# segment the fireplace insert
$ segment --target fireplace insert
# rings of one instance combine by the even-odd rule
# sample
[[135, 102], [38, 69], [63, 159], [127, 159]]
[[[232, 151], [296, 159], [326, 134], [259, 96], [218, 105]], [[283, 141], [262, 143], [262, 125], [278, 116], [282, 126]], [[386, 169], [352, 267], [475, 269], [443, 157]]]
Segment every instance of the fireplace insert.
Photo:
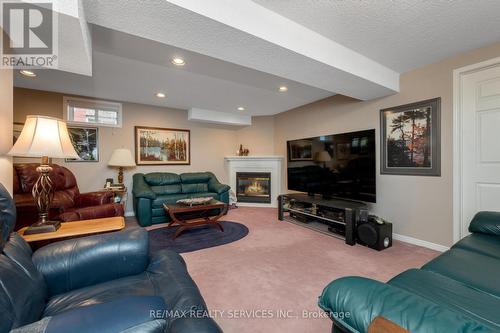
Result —
[[271, 173], [259, 172], [244, 172], [246, 173], [236, 172], [236, 192], [238, 202], [253, 203], [271, 203]]

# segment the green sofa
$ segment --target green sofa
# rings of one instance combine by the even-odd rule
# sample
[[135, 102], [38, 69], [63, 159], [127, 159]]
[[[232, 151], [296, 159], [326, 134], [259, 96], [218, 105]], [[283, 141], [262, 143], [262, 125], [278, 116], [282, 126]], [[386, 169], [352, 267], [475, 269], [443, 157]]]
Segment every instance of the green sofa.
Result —
[[396, 276], [386, 283], [359, 277], [346, 277], [335, 280], [326, 287], [319, 299], [319, 306], [328, 313], [333, 321], [333, 332], [365, 332], [373, 319], [378, 316], [384, 317], [413, 333], [474, 332], [500, 332], [500, 212], [479, 212], [470, 223], [469, 230], [472, 234], [457, 242], [452, 248], [426, 264], [420, 269], [410, 269]]
[[210, 172], [188, 173], [179, 174], [162, 172], [155, 172], [146, 174], [138, 173], [133, 175], [133, 206], [136, 218], [141, 226], [148, 226], [155, 224], [169, 222], [170, 218], [166, 214], [163, 208], [163, 203], [174, 203], [180, 199], [199, 197], [212, 197], [222, 202], [229, 203], [229, 193], [230, 187], [219, 182], [214, 174]]

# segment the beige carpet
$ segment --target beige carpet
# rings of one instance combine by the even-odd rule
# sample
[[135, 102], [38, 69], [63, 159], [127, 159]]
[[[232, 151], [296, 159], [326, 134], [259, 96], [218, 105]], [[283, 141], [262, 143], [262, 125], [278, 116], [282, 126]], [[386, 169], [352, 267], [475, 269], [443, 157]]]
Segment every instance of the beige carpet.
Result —
[[225, 219], [245, 224], [250, 230], [250, 234], [241, 240], [226, 245], [183, 254], [188, 266], [189, 271], [199, 287], [215, 319], [226, 333], [287, 332], [330, 332], [332, 322], [327, 318], [317, 318], [321, 313], [316, 304], [322, 289], [333, 279], [349, 275], [359, 275], [385, 281], [402, 271], [412, 267], [417, 267], [439, 254], [435, 251], [396, 241], [392, 248], [380, 252], [358, 245], [352, 247], [345, 244], [340, 240], [290, 223], [278, 221], [276, 209], [260, 208], [239, 208], [231, 211]]

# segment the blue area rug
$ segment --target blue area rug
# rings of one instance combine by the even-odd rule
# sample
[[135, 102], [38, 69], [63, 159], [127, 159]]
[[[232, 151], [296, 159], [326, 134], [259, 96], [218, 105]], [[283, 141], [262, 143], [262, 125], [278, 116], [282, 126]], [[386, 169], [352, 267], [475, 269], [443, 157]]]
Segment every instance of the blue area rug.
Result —
[[180, 253], [190, 252], [198, 250], [226, 244], [239, 240], [245, 237], [249, 232], [248, 228], [244, 225], [239, 223], [227, 221], [220, 221], [225, 231], [221, 232], [218, 228], [211, 226], [201, 226], [194, 229], [186, 230], [174, 240], [173, 236], [178, 227], [165, 227], [149, 231], [149, 237], [150, 249], [152, 252], [165, 248]]

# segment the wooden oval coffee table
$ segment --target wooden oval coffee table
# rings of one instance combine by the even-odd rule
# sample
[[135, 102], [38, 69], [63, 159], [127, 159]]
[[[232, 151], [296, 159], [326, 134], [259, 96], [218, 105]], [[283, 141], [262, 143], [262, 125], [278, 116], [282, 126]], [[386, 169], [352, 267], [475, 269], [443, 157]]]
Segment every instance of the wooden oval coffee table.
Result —
[[193, 205], [191, 206], [183, 204], [164, 204], [163, 206], [166, 212], [170, 216], [171, 220], [167, 227], [170, 227], [178, 223], [179, 227], [172, 238], [175, 239], [185, 230], [194, 228], [200, 226], [213, 226], [219, 228], [223, 233], [224, 229], [219, 220], [227, 211], [227, 204], [214, 199], [209, 202], [201, 205]]

